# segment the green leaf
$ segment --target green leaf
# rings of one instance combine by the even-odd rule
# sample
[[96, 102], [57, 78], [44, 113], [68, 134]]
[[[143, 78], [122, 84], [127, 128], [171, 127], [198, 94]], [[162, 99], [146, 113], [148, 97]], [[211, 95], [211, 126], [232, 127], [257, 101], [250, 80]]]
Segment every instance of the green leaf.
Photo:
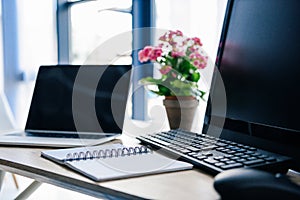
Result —
[[146, 85], [156, 85], [161, 83], [163, 81], [160, 79], [155, 79], [152, 77], [146, 77], [142, 79], [139, 81], [139, 84]]
[[194, 82], [198, 82], [200, 78], [200, 73], [199, 72], [195, 72], [191, 74], [190, 79], [190, 80]]
[[171, 92], [170, 89], [169, 89], [166, 87], [162, 85], [158, 85], [159, 93], [160, 94], [165, 96], [169, 96]]

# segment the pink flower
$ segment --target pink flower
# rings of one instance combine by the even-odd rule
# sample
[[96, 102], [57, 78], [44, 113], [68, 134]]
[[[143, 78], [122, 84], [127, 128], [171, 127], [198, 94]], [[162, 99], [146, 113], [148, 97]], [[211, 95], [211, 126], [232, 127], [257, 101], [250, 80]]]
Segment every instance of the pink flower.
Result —
[[138, 55], [139, 61], [143, 63], [143, 62], [147, 62], [150, 58], [151, 54], [153, 50], [153, 47], [149, 46], [145, 46], [147, 47], [144, 47], [144, 49], [139, 51]]
[[152, 61], [156, 61], [156, 59], [162, 55], [162, 49], [159, 47], [154, 48], [151, 52], [150, 57], [151, 62]]
[[195, 52], [193, 54], [192, 52], [189, 56], [190, 59], [200, 59], [202, 57], [199, 53]]
[[198, 59], [193, 60], [193, 64], [196, 68], [200, 69], [204, 69], [206, 67], [208, 58], [207, 56], [203, 56], [199, 54], [201, 57], [197, 58]]
[[166, 33], [160, 37], [159, 40], [164, 41], [168, 40], [167, 39]]
[[199, 38], [196, 37], [192, 38], [192, 39], [196, 45], [202, 46], [202, 44]]
[[176, 51], [172, 51], [171, 54], [172, 57], [183, 57], [184, 56], [184, 52]]
[[138, 56], [138, 58], [141, 63], [146, 62], [149, 60], [149, 57], [146, 56], [144, 52], [145, 51], [140, 50], [142, 51], [139, 51]]
[[161, 68], [159, 71], [162, 72], [160, 73], [164, 75], [170, 72], [172, 68], [173, 67], [167, 65], [162, 67]]
[[176, 46], [177, 44], [177, 42], [176, 42], [172, 40], [173, 41], [171, 41], [168, 43], [172, 46]]
[[196, 46], [194, 45], [192, 46], [188, 49], [192, 52], [196, 52], [200, 49]]
[[172, 39], [174, 34], [175, 34], [177, 33], [173, 31], [169, 31], [168, 38], [171, 39]]
[[197, 69], [200, 64], [200, 60], [194, 60], [193, 63], [193, 65], [197, 67]]
[[202, 62], [198, 65], [198, 69], [204, 69], [206, 67], [206, 63]]
[[179, 30], [177, 30], [176, 33], [177, 36], [183, 36], [183, 33]]
[[162, 55], [162, 51], [161, 47], [158, 47], [146, 46], [143, 50], [139, 51], [138, 56], [140, 62], [146, 62], [149, 61], [147, 60], [156, 61], [156, 59]]

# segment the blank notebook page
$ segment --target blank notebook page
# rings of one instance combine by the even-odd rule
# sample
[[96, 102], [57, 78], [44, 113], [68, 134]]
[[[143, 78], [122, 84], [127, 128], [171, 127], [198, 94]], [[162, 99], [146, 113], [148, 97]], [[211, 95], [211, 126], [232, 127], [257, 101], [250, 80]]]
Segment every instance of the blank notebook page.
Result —
[[[69, 152], [82, 151], [82, 148], [74, 148], [69, 150], [68, 149], [58, 150], [51, 150], [42, 152], [43, 156], [49, 159], [68, 166], [74, 170], [79, 172], [96, 181], [101, 181], [124, 178], [139, 176], [150, 174], [154, 174], [166, 172], [182, 170], [190, 169], [194, 166], [185, 162], [179, 161], [166, 157], [155, 152], [114, 157], [99, 158], [93, 159], [80, 160], [66, 161], [61, 161]], [[92, 147], [94, 149], [99, 148], [103, 149], [112, 149], [117, 147], [119, 148], [125, 146], [113, 145], [104, 145], [106, 146]]]

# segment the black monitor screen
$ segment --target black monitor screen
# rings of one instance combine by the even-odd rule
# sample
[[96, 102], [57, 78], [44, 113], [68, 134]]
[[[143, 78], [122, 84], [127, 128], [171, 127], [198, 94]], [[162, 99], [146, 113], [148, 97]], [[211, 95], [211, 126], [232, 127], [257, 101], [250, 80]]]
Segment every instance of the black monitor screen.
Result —
[[229, 118], [262, 124], [266, 124], [299, 131], [300, 127], [299, 119], [300, 109], [299, 79], [300, 75], [300, 12], [300, 0], [235, 0], [231, 14], [221, 62], [220, 61], [219, 69], [225, 84], [227, 99], [227, 117]]
[[121, 133], [124, 119], [129, 87], [131, 66], [127, 65], [101, 66], [91, 66], [87, 65], [83, 66], [67, 65], [61, 66], [41, 66], [39, 70], [34, 91], [26, 126], [26, 130], [66, 131], [71, 132], [88, 132]]
[[[300, 110], [299, 77], [300, 77], [300, 11], [300, 0], [229, 0], [223, 30], [217, 62], [217, 65], [225, 87], [227, 104], [226, 111], [226, 120], [231, 122], [225, 127], [229, 129], [231, 125], [237, 129], [245, 130], [248, 134], [269, 140], [273, 140], [280, 143], [292, 144], [299, 147], [300, 125], [299, 118]], [[212, 95], [218, 91], [212, 87]]]

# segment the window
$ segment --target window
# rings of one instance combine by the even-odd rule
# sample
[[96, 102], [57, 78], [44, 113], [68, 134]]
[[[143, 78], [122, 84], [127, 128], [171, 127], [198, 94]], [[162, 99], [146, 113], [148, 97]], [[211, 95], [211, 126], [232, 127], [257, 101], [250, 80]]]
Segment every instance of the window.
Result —
[[57, 63], [57, 50], [55, 15], [55, 11], [56, 5], [53, 0], [46, 0], [42, 1], [38, 0], [31, 0], [23, 1], [12, 0], [8, 1], [2, 1], [2, 21], [3, 33], [4, 77], [4, 89], [17, 122], [17, 127], [24, 127], [30, 102], [36, 73], [40, 65], [48, 65]]
[[[71, 26], [70, 30], [70, 63], [75, 64], [82, 64], [86, 63], [93, 64], [110, 64], [112, 61], [115, 65], [119, 63], [126, 64], [131, 64], [132, 62], [131, 58], [132, 42], [131, 32], [132, 28], [132, 16], [131, 14], [132, 0], [102, 0], [100, 1], [89, 1], [72, 5], [70, 9], [70, 21]], [[125, 34], [126, 37], [121, 44], [115, 44], [120, 47], [114, 49], [114, 55], [105, 56], [105, 55], [92, 56], [93, 52], [102, 45], [106, 48], [106, 43], [114, 43], [114, 37], [120, 37], [120, 34]], [[104, 49], [100, 54], [106, 53]], [[106, 57], [113, 58], [113, 60], [108, 59]], [[127, 51], [124, 52], [120, 51], [123, 49]]]
[[21, 75], [21, 79], [28, 80], [33, 80], [36, 73], [40, 65], [49, 65], [57, 63], [57, 46], [56, 33], [55, 10], [55, 5], [52, 0], [27, 0], [25, 1], [17, 1], [18, 19], [18, 29], [19, 33], [18, 37], [19, 45], [19, 68]]
[[[137, 64], [136, 60], [132, 59], [132, 49], [143, 46], [140, 36], [144, 34], [133, 36], [132, 29], [141, 27], [154, 26], [160, 29], [179, 29], [189, 36], [196, 36], [200, 37], [213, 61], [216, 54], [218, 40], [221, 28], [227, 0], [184, 0], [159, 0], [97, 0], [93, 1], [85, 0], [35, 0], [15, 1], [2, 1], [4, 7], [3, 22], [4, 53], [5, 77], [5, 89], [14, 111], [19, 109], [16, 100], [22, 98], [16, 96], [21, 86], [29, 80], [33, 80], [39, 65], [46, 64], [66, 63], [77, 64]], [[147, 115], [147, 101], [157, 99], [145, 91], [133, 98], [133, 109], [141, 115]], [[127, 36], [122, 42], [113, 46], [113, 50], [109, 56], [104, 53], [97, 54], [97, 50], [113, 41], [121, 35]], [[141, 77], [153, 72], [139, 71], [133, 79], [133, 88]], [[32, 88], [23, 90], [25, 94], [31, 93]], [[210, 75], [212, 71], [208, 70], [204, 72]], [[30, 101], [30, 95], [26, 95], [28, 100], [26, 104]]]

